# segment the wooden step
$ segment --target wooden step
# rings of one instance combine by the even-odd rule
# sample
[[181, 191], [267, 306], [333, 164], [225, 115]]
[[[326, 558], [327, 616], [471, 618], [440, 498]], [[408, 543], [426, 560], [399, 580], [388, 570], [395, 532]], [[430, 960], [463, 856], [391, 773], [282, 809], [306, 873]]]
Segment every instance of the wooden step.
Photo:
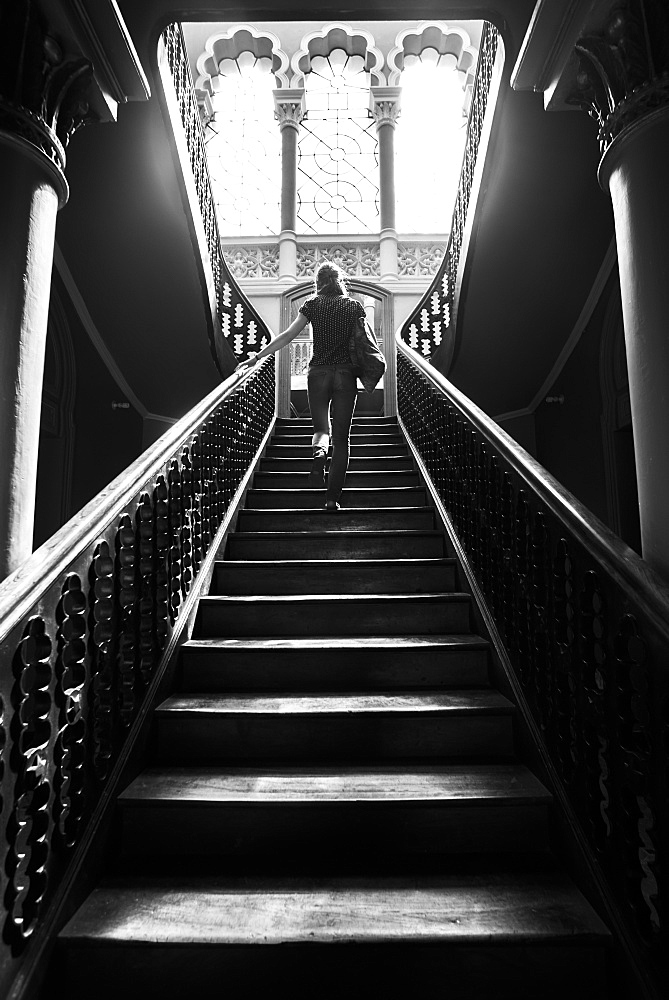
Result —
[[[346, 477], [346, 490], [355, 489], [374, 489], [388, 487], [420, 486], [419, 474], [415, 471], [395, 470], [384, 470], [382, 461], [379, 461], [381, 468], [377, 471], [350, 471]], [[287, 472], [278, 472], [267, 473], [256, 472], [253, 482], [254, 489], [293, 489], [302, 490], [305, 486], [305, 478], [303, 473]]]
[[396, 637], [277, 638], [189, 640], [182, 645], [180, 666], [181, 690], [197, 692], [234, 691], [352, 691], [447, 687], [482, 687], [488, 684], [488, 643], [474, 635], [411, 636]]
[[[307, 474], [311, 470], [312, 458], [308, 455], [301, 457], [264, 457], [260, 463], [260, 469], [263, 473], [276, 472], [289, 472]], [[413, 471], [413, 464], [411, 456], [407, 454], [399, 454], [397, 455], [384, 455], [382, 465], [384, 470], [391, 471]], [[349, 460], [348, 471], [375, 471], [378, 467], [378, 458], [371, 456], [360, 456], [352, 455]]]
[[[370, 457], [380, 460], [386, 456], [395, 456], [403, 454], [409, 454], [407, 445], [397, 440], [393, 439], [386, 442], [380, 440], [374, 443], [359, 443], [355, 440], [351, 441], [350, 452], [351, 457], [359, 457], [363, 456]], [[290, 443], [271, 444], [267, 447], [265, 455], [269, 458], [312, 458], [312, 449], [311, 444]]]
[[340, 764], [296, 767], [157, 767], [145, 769], [119, 796], [124, 850], [129, 854], [170, 855], [236, 854], [256, 856], [261, 852], [278, 852], [285, 857], [359, 856], [368, 853], [379, 854], [446, 853], [492, 851], [548, 850], [547, 811], [552, 797], [532, 773], [519, 764], [381, 765], [376, 767]]
[[[397, 445], [397, 451], [407, 451], [406, 439], [397, 430], [390, 432], [385, 431], [372, 433], [358, 429], [358, 431], [350, 434], [351, 446], [358, 448], [364, 445], [378, 446], [383, 445]], [[284, 433], [273, 436], [270, 442], [269, 448], [278, 448], [282, 449], [291, 446], [303, 447], [311, 451], [312, 445], [312, 435], [307, 433]]]
[[[289, 488], [279, 488], [273, 474], [265, 475], [265, 481], [270, 484], [268, 488], [253, 488], [247, 494], [247, 508], [261, 509], [268, 508], [287, 508], [291, 509], [314, 508], [322, 509], [324, 505], [323, 489], [303, 489], [305, 483], [303, 473], [293, 475], [296, 485]], [[342, 508], [368, 507], [373, 509], [389, 506], [425, 506], [427, 502], [427, 490], [421, 486], [375, 487], [352, 488], [346, 485], [342, 495]]]
[[233, 561], [218, 561], [215, 567], [210, 594], [239, 595], [280, 594], [350, 594], [447, 592], [455, 589], [455, 559], [445, 557], [432, 559], [374, 560], [316, 560], [305, 562], [297, 560]]
[[502, 869], [494, 874], [420, 876], [237, 878], [227, 875], [184, 875], [174, 880], [159, 876], [108, 881], [95, 890], [61, 931], [59, 945], [69, 1000], [91, 1000], [91, 983], [95, 983], [95, 1000], [143, 1000], [152, 995], [168, 1000], [189, 996], [214, 997], [222, 990], [235, 999], [254, 1000], [282, 983], [282, 992], [298, 1000], [373, 1000], [406, 1000], [414, 996], [426, 1000], [519, 1000], [602, 1000], [607, 994], [606, 954], [611, 936], [572, 881], [550, 869], [526, 872]]
[[449, 594], [333, 595], [206, 596], [200, 599], [193, 634], [197, 637], [234, 636], [307, 636], [372, 635], [393, 636], [413, 632], [420, 634], [466, 633], [469, 629], [470, 599], [468, 594], [455, 592]]
[[318, 509], [288, 510], [284, 509], [264, 510], [245, 509], [240, 512], [237, 529], [242, 532], [305, 532], [378, 530], [393, 531], [435, 529], [434, 507], [427, 507], [369, 508], [342, 508], [335, 517], [324, 508]]
[[[384, 432], [388, 432], [394, 429], [399, 430], [399, 425], [396, 417], [375, 416], [361, 416], [354, 413], [352, 424], [352, 433], [361, 432], [367, 432], [373, 429], [378, 429]], [[313, 431], [313, 423], [310, 416], [296, 418], [277, 418], [275, 426], [275, 434], [300, 432], [304, 433]]]
[[443, 534], [436, 530], [395, 532], [372, 531], [340, 532], [334, 530], [326, 532], [258, 532], [250, 533], [236, 532], [228, 537], [226, 557], [233, 560], [299, 559], [365, 559], [439, 558], [445, 555]]
[[418, 758], [468, 758], [509, 759], [513, 758], [512, 704], [497, 692], [491, 690], [402, 692], [302, 694], [234, 694], [172, 695], [155, 710], [152, 734], [152, 759], [160, 764], [221, 763], [258, 760], [314, 762], [363, 759], [367, 761]]

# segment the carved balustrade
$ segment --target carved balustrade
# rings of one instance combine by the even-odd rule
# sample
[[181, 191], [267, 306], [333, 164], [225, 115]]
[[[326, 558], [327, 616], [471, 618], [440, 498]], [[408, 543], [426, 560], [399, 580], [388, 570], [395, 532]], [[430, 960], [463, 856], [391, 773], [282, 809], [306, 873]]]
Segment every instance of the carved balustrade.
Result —
[[433, 281], [416, 307], [401, 328], [401, 338], [425, 357], [430, 357], [441, 344], [452, 320], [457, 273], [463, 242], [465, 226], [483, 126], [493, 75], [493, 69], [500, 39], [499, 31], [491, 23], [486, 21], [483, 28], [475, 77], [473, 93], [468, 122], [464, 156], [447, 250]]
[[206, 154], [205, 143], [198, 103], [191, 75], [181, 27], [178, 23], [172, 23], [163, 31], [162, 38], [174, 84], [205, 232], [210, 262], [218, 298], [218, 316], [223, 336], [229, 341], [235, 354], [242, 359], [258, 352], [271, 338], [263, 320], [237, 285], [223, 256]]
[[114, 771], [121, 764], [128, 733], [152, 695], [188, 615], [190, 591], [237, 492], [272, 427], [275, 413], [274, 357], [270, 357], [243, 378], [233, 375], [154, 445], [0, 586], [0, 761], [4, 919], [3, 938], [14, 955], [23, 951], [47, 903], [53, 900]]
[[640, 967], [651, 968], [665, 987], [669, 952], [667, 862], [669, 846], [668, 748], [669, 744], [669, 593], [643, 562], [489, 418], [398, 338], [398, 409], [400, 418], [430, 477], [478, 581], [508, 655], [516, 687], [528, 706], [543, 754], [588, 846], [593, 869], [619, 917], [629, 945]]

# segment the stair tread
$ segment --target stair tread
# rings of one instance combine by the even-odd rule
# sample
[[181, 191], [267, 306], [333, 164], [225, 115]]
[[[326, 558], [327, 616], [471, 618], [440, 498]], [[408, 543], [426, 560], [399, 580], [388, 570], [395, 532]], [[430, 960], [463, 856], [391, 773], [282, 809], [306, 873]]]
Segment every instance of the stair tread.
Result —
[[[386, 636], [361, 636], [357, 637], [341, 636], [295, 637], [259, 637], [237, 638], [213, 637], [190, 639], [181, 646], [185, 650], [222, 650], [242, 647], [246, 649], [272, 650], [278, 647], [296, 649], [353, 649], [366, 648], [370, 650], [396, 649], [400, 648], [409, 650], [458, 648], [487, 649], [489, 644], [485, 638], [467, 633], [459, 634], [450, 634]], [[317, 662], [313, 669], [317, 669]]]
[[309, 603], [342, 605], [347, 602], [363, 603], [367, 604], [376, 603], [388, 604], [398, 602], [420, 604], [469, 601], [471, 596], [464, 592], [412, 593], [346, 594], [302, 594], [280, 595], [267, 594], [261, 595], [206, 595], [200, 599], [200, 604], [205, 606], [235, 604], [304, 604]]
[[[309, 560], [309, 566], [315, 566], [322, 565], [323, 567], [354, 566], [361, 568], [379, 567], [391, 569], [395, 567], [410, 566], [451, 566], [457, 563], [455, 557], [443, 557], [428, 557], [410, 558], [404, 557], [385, 559], [377, 558], [369, 559], [349, 558], [345, 559], [337, 558], [320, 560], [316, 559]], [[217, 561], [216, 565], [228, 567], [242, 566], [246, 569], [250, 566], [263, 568], [268, 567], [297, 567], [303, 565], [304, 559], [282, 559], [256, 560], [252, 563], [242, 560], [225, 559]]]
[[552, 798], [550, 793], [531, 771], [519, 764], [428, 765], [417, 768], [399, 765], [356, 766], [346, 765], [245, 768], [215, 767], [153, 767], [141, 772], [119, 796], [120, 804], [149, 805], [164, 803], [185, 808], [193, 804], [219, 805], [235, 803], [239, 805], [268, 804], [295, 806], [366, 802], [374, 804], [392, 803], [491, 804], [513, 805], [519, 803], [548, 804]]
[[61, 932], [61, 939], [95, 943], [114, 942], [232, 945], [299, 943], [451, 942], [510, 943], [532, 942], [607, 943], [611, 934], [570, 879], [554, 872], [506, 873], [489, 874], [379, 877], [282, 878], [234, 878], [227, 876], [149, 877], [109, 881], [96, 888]]
[[[275, 538], [320, 538], [335, 535], [340, 536], [346, 533], [341, 531], [316, 531], [312, 530], [298, 531], [288, 531], [260, 532], [236, 531], [232, 537], [237, 539], [256, 538], [268, 539]], [[399, 536], [404, 537], [418, 537], [426, 536], [443, 538], [443, 533], [440, 529], [404, 529], [400, 532], [393, 530], [376, 529], [350, 530], [351, 537], [355, 539], [367, 537], [395, 538]], [[336, 514], [329, 514], [333, 518], [339, 516]]]
[[426, 689], [420, 692], [329, 693], [315, 694], [258, 694], [252, 693], [171, 695], [156, 708], [157, 715], [249, 714], [286, 715], [345, 715], [373, 713], [430, 714], [468, 715], [473, 714], [511, 714], [514, 710], [513, 704], [497, 691], [481, 689], [448, 691]]
[[[345, 485], [342, 496], [346, 498], [347, 492], [359, 494], [364, 493], [368, 494], [371, 501], [378, 494], [391, 492], [396, 494], [400, 492], [404, 495], [420, 492], [424, 494], [425, 488], [419, 485], [399, 485], [395, 486], [376, 486], [348, 488]], [[269, 495], [282, 494], [286, 493], [298, 495], [314, 492], [322, 494], [323, 490], [283, 486], [275, 488], [265, 487], [260, 488], [252, 487], [247, 494], [247, 498], [256, 494]], [[415, 474], [410, 470], [396, 470], [398, 474]], [[281, 474], [273, 473], [267, 474], [273, 476]], [[373, 503], [369, 506], [375, 510]], [[363, 473], [368, 476], [374, 473]]]
[[[434, 513], [434, 507], [429, 505], [412, 505], [414, 506], [382, 507], [377, 508], [371, 507], [358, 507], [348, 506], [342, 507], [338, 514], [355, 515], [368, 515], [372, 512], [377, 512], [382, 515], [389, 516], [396, 514], [422, 514], [427, 512]], [[273, 515], [287, 516], [304, 515], [310, 517], [316, 516], [330, 519], [333, 515], [324, 508], [257, 508], [246, 505], [240, 513], [271, 517]]]

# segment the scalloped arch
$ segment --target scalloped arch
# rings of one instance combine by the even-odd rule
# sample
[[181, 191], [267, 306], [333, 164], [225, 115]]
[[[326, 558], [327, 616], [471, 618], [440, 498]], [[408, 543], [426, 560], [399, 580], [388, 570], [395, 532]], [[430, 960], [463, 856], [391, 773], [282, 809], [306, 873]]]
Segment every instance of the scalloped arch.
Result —
[[375, 45], [375, 39], [371, 33], [362, 29], [355, 29], [350, 25], [342, 23], [331, 23], [320, 30], [308, 33], [302, 38], [301, 46], [293, 55], [290, 63], [292, 72], [291, 87], [304, 86], [304, 76], [309, 70], [311, 60], [315, 55], [327, 57], [333, 49], [344, 49], [349, 56], [356, 55], [365, 58], [365, 70], [371, 74], [373, 86], [385, 86], [386, 80], [383, 70], [384, 58], [382, 53]]
[[455, 68], [459, 72], [465, 74], [463, 81], [463, 90], [472, 86], [478, 51], [471, 43], [470, 36], [464, 28], [452, 26], [440, 21], [422, 21], [417, 26], [401, 31], [396, 38], [395, 47], [388, 53], [387, 60], [388, 86], [399, 86], [405, 55], [418, 55], [426, 49], [435, 49], [441, 56], [449, 54], [456, 58]]
[[281, 47], [280, 39], [272, 31], [260, 30], [249, 24], [238, 24], [226, 31], [214, 34], [207, 39], [204, 50], [197, 59], [196, 65], [199, 74], [195, 83], [196, 90], [206, 91], [211, 95], [214, 91], [211, 80], [219, 75], [219, 63], [225, 59], [236, 59], [242, 52], [252, 52], [257, 59], [268, 58], [272, 60], [272, 71], [279, 89], [289, 87], [289, 74], [290, 61], [288, 56]]

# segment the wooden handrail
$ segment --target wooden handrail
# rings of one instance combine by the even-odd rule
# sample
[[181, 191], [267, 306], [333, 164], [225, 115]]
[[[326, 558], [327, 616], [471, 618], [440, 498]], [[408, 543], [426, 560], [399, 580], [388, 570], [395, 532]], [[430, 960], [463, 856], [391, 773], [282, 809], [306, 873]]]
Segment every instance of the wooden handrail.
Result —
[[27, 559], [25, 563], [0, 584], [0, 642], [4, 641], [13, 628], [17, 626], [39, 599], [81, 553], [90, 548], [101, 533], [139, 493], [145, 485], [174, 455], [192, 436], [195, 432], [239, 386], [249, 378], [259, 366], [255, 365], [241, 373], [234, 373], [208, 395], [165, 433]]
[[643, 609], [669, 643], [669, 588], [647, 563], [558, 481], [534, 458], [490, 417], [459, 390], [417, 352], [404, 343], [398, 331], [396, 338], [398, 349], [411, 360], [437, 389], [443, 393], [462, 415], [493, 447], [495, 452], [504, 459], [540, 500], [569, 530], [573, 536], [619, 587], [635, 595], [637, 603], [643, 604]]

